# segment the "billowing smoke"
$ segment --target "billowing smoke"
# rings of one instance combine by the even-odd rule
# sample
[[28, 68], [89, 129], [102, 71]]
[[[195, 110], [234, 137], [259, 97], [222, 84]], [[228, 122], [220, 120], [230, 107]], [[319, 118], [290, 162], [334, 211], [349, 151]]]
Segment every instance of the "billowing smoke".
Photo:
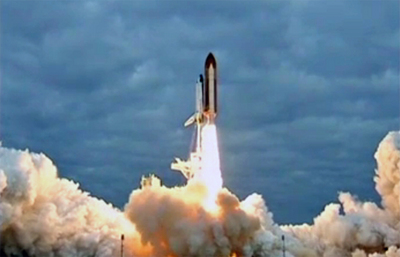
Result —
[[56, 168], [53, 164], [45, 155], [32, 153], [0, 147], [0, 201], [1, 251], [8, 256], [23, 254], [30, 256], [116, 256], [116, 249], [121, 233], [134, 234], [134, 226], [124, 218], [123, 213], [102, 201], [89, 196], [89, 194], [78, 189], [78, 184], [65, 179], [58, 178]]
[[382, 209], [373, 203], [362, 203], [348, 193], [340, 193], [339, 204], [329, 204], [321, 214], [315, 218], [313, 225], [280, 226], [273, 222], [272, 216], [260, 195], [254, 194], [241, 201], [231, 192], [224, 188], [217, 195], [215, 208], [209, 209], [204, 207], [204, 201], [208, 194], [206, 185], [197, 181], [190, 181], [186, 186], [171, 188], [163, 186], [155, 176], [143, 181], [142, 187], [133, 191], [123, 212], [81, 191], [76, 183], [58, 177], [56, 166], [44, 155], [0, 147], [0, 256], [120, 256], [120, 235], [125, 234], [124, 247], [124, 256], [283, 256], [283, 235], [285, 240], [285, 256], [341, 256], [345, 257], [388, 256], [400, 256], [400, 159], [400, 132], [390, 132], [381, 143], [375, 155], [377, 162], [377, 169], [375, 179], [377, 190], [382, 197]]
[[[368, 202], [364, 203], [358, 202], [353, 196], [348, 193], [341, 193], [339, 197], [340, 204], [331, 204], [327, 205], [322, 213], [314, 219], [314, 225], [288, 226], [282, 226], [283, 229], [302, 241], [307, 246], [316, 250], [319, 255], [328, 256], [350, 256], [349, 254], [354, 251], [353, 256], [367, 256], [366, 253], [371, 252], [382, 252], [388, 247], [387, 256], [400, 256], [400, 214], [399, 210], [400, 200], [400, 132], [390, 132], [381, 142], [375, 155], [377, 166], [376, 175], [374, 179], [376, 183], [376, 188], [382, 199], [383, 210], [374, 203]], [[340, 214], [341, 208], [344, 214]]]

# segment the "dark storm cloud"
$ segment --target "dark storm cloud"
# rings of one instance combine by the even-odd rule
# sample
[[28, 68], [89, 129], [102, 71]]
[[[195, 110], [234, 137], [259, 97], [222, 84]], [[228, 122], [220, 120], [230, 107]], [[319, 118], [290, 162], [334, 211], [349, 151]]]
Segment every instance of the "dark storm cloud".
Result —
[[[399, 6], [397, 1], [344, 1], [192, 1], [190, 5], [175, 1], [1, 1], [1, 135], [5, 145], [45, 152], [56, 162], [61, 174], [80, 182], [83, 188], [120, 206], [125, 203], [130, 191], [137, 186], [143, 173], [156, 172], [168, 185], [182, 181], [178, 174], [168, 171], [173, 155], [187, 157], [191, 133], [180, 126], [192, 112], [195, 79], [202, 70], [205, 56], [210, 50], [216, 54], [219, 67], [220, 95], [219, 137], [225, 183], [242, 197], [254, 191], [262, 193], [275, 214], [276, 221], [309, 221], [324, 204], [334, 199], [338, 190], [349, 190], [366, 198], [374, 198], [372, 180], [374, 164], [372, 157], [378, 143], [389, 130], [398, 129]], [[292, 216], [287, 202], [300, 213]]]
[[[384, 72], [388, 67], [398, 66], [398, 55], [392, 55], [398, 51], [398, 27], [399, 21], [397, 1], [388, 1], [382, 4], [378, 1], [312, 1], [298, 9], [298, 18], [293, 19], [289, 37], [296, 41], [293, 45], [293, 51], [299, 58], [295, 61], [305, 66], [308, 72], [329, 77], [353, 76], [364, 77], [379, 72]], [[303, 38], [298, 41], [298, 37]]]

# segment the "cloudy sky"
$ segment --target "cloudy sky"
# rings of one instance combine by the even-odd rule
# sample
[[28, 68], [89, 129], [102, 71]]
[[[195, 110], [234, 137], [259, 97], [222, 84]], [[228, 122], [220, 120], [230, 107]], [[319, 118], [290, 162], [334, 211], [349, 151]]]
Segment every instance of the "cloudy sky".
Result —
[[373, 156], [378, 144], [389, 130], [399, 130], [399, 1], [361, 1], [308, 0], [278, 1], [189, 1], [79, 1], [5, 1], [1, 3], [0, 52], [1, 81], [0, 104], [0, 138], [6, 147], [43, 152], [51, 158], [59, 168], [60, 176], [69, 178], [79, 183], [83, 189], [122, 208], [127, 201], [131, 191], [139, 186], [142, 174], [155, 173], [169, 186], [184, 184], [183, 176], [169, 169], [174, 156], [187, 157], [192, 131], [181, 126], [193, 111], [195, 84], [198, 75], [202, 72], [205, 58], [209, 51], [214, 52], [219, 66], [219, 114], [217, 123], [224, 184], [241, 198], [255, 192], [262, 194], [278, 223], [311, 222], [327, 203], [336, 201], [338, 191], [350, 191], [364, 200], [379, 201], [373, 183], [375, 163]]

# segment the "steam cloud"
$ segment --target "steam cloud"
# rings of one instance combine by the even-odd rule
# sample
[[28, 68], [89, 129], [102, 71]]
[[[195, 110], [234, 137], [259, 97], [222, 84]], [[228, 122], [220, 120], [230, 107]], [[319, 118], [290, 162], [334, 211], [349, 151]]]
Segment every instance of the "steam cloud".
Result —
[[139, 189], [133, 191], [123, 212], [79, 189], [79, 185], [71, 181], [58, 177], [56, 167], [46, 155], [0, 147], [0, 256], [83, 256], [120, 256], [120, 235], [125, 234], [124, 256], [233, 256], [282, 256], [282, 235], [285, 236], [286, 256], [342, 256], [357, 257], [400, 256], [400, 132], [390, 132], [381, 142], [375, 155], [377, 162], [377, 168], [375, 177], [376, 189], [382, 198], [382, 208], [371, 202], [360, 202], [349, 193], [340, 193], [339, 204], [329, 204], [321, 214], [315, 218], [313, 224], [279, 226], [273, 221], [272, 216], [260, 195], [252, 194], [241, 202], [235, 195], [224, 188], [217, 194], [217, 208], [211, 210], [205, 209], [203, 203], [207, 195], [207, 189], [202, 183], [190, 181], [186, 186], [171, 188], [164, 187], [157, 178], [152, 177]]

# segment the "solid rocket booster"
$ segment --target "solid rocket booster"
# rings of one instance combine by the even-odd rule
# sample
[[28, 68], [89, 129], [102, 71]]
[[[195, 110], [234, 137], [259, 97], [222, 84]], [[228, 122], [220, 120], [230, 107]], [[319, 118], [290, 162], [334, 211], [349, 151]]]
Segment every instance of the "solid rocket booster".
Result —
[[198, 80], [196, 84], [196, 90], [195, 113], [185, 122], [184, 126], [186, 127], [192, 124], [197, 124], [198, 128], [203, 122], [203, 114], [204, 110], [203, 105], [204, 100], [203, 96], [204, 86], [204, 80], [202, 75], [200, 75]]
[[207, 117], [209, 121], [213, 122], [216, 116], [217, 112], [217, 64], [214, 55], [211, 53], [209, 53], [206, 59], [205, 64], [205, 69], [204, 73], [205, 77], [204, 79], [203, 98], [203, 114]]
[[203, 75], [201, 74], [200, 73], [198, 81], [196, 85], [196, 112], [197, 112], [201, 115], [202, 115], [203, 109], [203, 100], [204, 82]]

